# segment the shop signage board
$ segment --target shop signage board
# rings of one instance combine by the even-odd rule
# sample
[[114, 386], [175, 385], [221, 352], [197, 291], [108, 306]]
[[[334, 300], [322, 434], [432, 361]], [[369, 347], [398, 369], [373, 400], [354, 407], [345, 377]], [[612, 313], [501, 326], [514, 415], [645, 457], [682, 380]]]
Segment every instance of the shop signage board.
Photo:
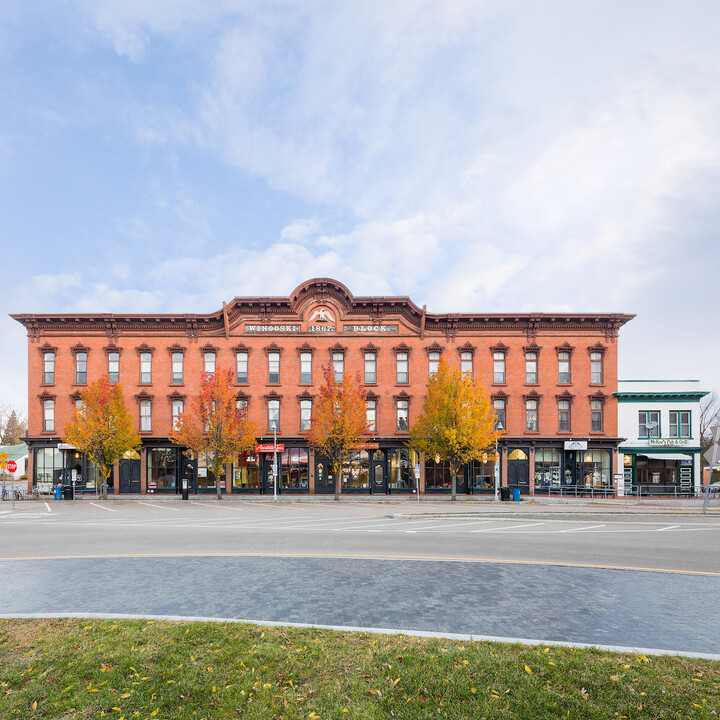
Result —
[[672, 447], [685, 446], [689, 445], [689, 439], [685, 438], [648, 438], [648, 446], [657, 446]]
[[581, 451], [587, 450], [588, 445], [587, 441], [572, 440], [564, 442], [564, 449], [567, 450], [583, 450]]
[[263, 453], [284, 452], [285, 446], [281, 443], [277, 444], [261, 444], [256, 446], [255, 451], [258, 453]]

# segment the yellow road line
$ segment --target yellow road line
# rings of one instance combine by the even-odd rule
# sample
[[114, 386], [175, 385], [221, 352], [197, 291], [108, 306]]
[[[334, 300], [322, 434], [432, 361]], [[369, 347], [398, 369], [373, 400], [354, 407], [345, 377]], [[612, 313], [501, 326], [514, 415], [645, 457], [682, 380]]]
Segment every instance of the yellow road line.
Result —
[[687, 570], [603, 564], [579, 563], [551, 561], [484, 558], [471, 558], [447, 556], [399, 555], [383, 554], [314, 553], [226, 552], [209, 552], [195, 553], [186, 552], [182, 553], [138, 553], [38, 556], [0, 557], [0, 562], [19, 561], [90, 559], [157, 558], [198, 557], [247, 557], [292, 558], [357, 559], [406, 560], [444, 561], [480, 563], [537, 565], [639, 571], [698, 575], [705, 576], [720, 577], [720, 572]]

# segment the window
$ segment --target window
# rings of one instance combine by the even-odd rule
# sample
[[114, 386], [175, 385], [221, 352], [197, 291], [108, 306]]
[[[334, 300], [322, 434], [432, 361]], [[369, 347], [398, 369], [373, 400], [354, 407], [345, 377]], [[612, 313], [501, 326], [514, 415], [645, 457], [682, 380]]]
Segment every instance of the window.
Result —
[[558, 383], [563, 384], [568, 384], [571, 382], [570, 377], [570, 352], [558, 352]]
[[526, 431], [531, 432], [538, 432], [538, 401], [533, 399], [528, 399], [526, 402]]
[[54, 431], [55, 427], [54, 409], [55, 403], [53, 399], [48, 399], [43, 402], [44, 419], [43, 422], [43, 429], [47, 432]]
[[366, 412], [367, 428], [368, 432], [377, 432], [377, 428], [376, 419], [377, 409], [376, 400], [370, 399], [366, 401]]
[[461, 352], [461, 373], [472, 376], [473, 374], [473, 352]]
[[365, 384], [376, 384], [376, 354], [373, 352], [365, 352], [364, 357], [364, 380]]
[[87, 383], [87, 352], [78, 352], [75, 356], [75, 384], [83, 384]]
[[108, 372], [109, 378], [111, 383], [115, 383], [119, 382], [119, 368], [120, 354], [117, 352], [108, 352]]
[[409, 425], [409, 400], [397, 400], [397, 431], [403, 432], [408, 431]]
[[311, 425], [312, 405], [312, 400], [300, 400], [300, 430], [305, 431], [309, 430]]
[[248, 353], [245, 351], [239, 351], [236, 355], [237, 383], [248, 383]]
[[176, 475], [179, 469], [176, 463], [177, 456], [175, 448], [153, 448], [148, 450], [147, 455], [147, 482], [149, 490], [157, 491], [174, 490], [176, 483]]
[[398, 352], [396, 355], [396, 382], [399, 384], [406, 384], [409, 382], [408, 363], [408, 352]]
[[214, 374], [216, 365], [216, 356], [215, 352], [204, 352], [204, 372], [207, 374]]
[[280, 404], [279, 400], [268, 400], [268, 426], [270, 430], [279, 430], [279, 412]]
[[280, 382], [280, 352], [268, 352], [268, 383], [276, 384]]
[[440, 352], [431, 352], [428, 354], [429, 366], [429, 377], [433, 377], [437, 372], [439, 366], [440, 356]]
[[591, 400], [591, 432], [603, 432], [603, 402], [600, 400]]
[[590, 354], [591, 364], [591, 384], [603, 384], [603, 355], [599, 352], [593, 352]]
[[147, 384], [152, 382], [152, 354], [148, 352], [144, 352], [140, 354], [140, 383]]
[[335, 375], [335, 381], [339, 384], [343, 382], [344, 370], [344, 352], [332, 352], [332, 359]]
[[55, 352], [44, 352], [44, 361], [43, 384], [54, 384], [55, 357]]
[[660, 438], [660, 420], [659, 411], [639, 411], [638, 416], [638, 438]]
[[151, 431], [151, 401], [147, 400], [142, 400], [140, 403], [140, 432], [147, 432]]
[[570, 432], [571, 426], [570, 406], [571, 404], [569, 400], [558, 400], [558, 432]]
[[506, 429], [506, 400], [502, 399], [495, 399], [493, 402], [496, 418], [496, 429]]
[[237, 410], [241, 412], [247, 418], [248, 408], [248, 398], [239, 398], [236, 402], [236, 406]]
[[526, 376], [525, 380], [526, 384], [535, 384], [538, 382], [537, 359], [537, 352], [528, 352], [525, 356], [525, 372]]
[[183, 363], [184, 357], [183, 353], [176, 352], [172, 354], [172, 383], [177, 384], [183, 384]]
[[300, 355], [300, 383], [312, 383], [312, 353], [308, 352], [302, 352]]
[[691, 415], [690, 411], [670, 411], [669, 416], [669, 436], [673, 438], [691, 438]]
[[172, 425], [173, 429], [177, 429], [178, 427], [180, 416], [184, 411], [184, 401], [181, 399], [173, 399], [172, 402]]
[[552, 448], [537, 448], [535, 451], [535, 466], [534, 485], [536, 489], [544, 489], [553, 487], [558, 488], [561, 484], [561, 456], [559, 450]]
[[493, 383], [505, 383], [505, 352], [493, 352]]
[[74, 405], [77, 410], [80, 411], [84, 408], [84, 403], [82, 399], [78, 398], [74, 400]]

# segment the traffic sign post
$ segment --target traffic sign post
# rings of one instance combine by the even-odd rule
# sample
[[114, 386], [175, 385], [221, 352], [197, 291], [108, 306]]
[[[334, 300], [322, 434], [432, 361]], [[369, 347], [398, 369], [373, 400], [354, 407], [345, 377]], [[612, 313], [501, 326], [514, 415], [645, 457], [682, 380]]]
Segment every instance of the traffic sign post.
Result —
[[709, 461], [709, 467], [708, 478], [706, 486], [702, 513], [705, 514], [708, 501], [711, 482], [713, 470], [717, 465], [720, 458], [720, 448], [718, 444], [720, 441], [720, 425], [710, 427], [710, 431], [713, 439], [713, 443], [703, 456]]

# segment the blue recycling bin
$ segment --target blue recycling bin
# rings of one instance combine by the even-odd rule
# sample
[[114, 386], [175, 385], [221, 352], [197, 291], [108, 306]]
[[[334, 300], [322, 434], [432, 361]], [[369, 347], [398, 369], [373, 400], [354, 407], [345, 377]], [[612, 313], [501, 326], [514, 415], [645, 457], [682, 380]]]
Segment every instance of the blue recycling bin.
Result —
[[513, 488], [513, 501], [520, 501], [520, 492], [519, 488]]
[[56, 501], [60, 501], [62, 497], [62, 486], [56, 485], [58, 486], [54, 486], [54, 500]]

